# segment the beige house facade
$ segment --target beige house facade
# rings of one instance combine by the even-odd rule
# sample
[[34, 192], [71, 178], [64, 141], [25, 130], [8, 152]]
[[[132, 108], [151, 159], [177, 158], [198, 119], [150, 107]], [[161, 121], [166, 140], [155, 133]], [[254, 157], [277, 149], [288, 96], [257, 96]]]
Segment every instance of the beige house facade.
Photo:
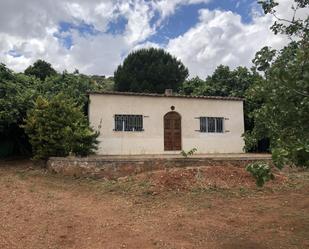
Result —
[[170, 92], [163, 94], [127, 93], [113, 92], [93, 92], [89, 94], [89, 120], [92, 127], [100, 132], [99, 140], [100, 142], [97, 154], [104, 155], [131, 155], [154, 154], [179, 154], [181, 150], [187, 151], [193, 148], [197, 149], [197, 154], [220, 153], [243, 153], [244, 141], [242, 137], [244, 129], [243, 100], [235, 97], [189, 96], [174, 95]]

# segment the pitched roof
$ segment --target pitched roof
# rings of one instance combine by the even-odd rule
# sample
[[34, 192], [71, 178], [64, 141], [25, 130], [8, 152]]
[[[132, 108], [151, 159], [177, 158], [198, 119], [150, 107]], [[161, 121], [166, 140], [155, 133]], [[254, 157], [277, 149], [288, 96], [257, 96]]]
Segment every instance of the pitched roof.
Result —
[[232, 97], [212, 96], [198, 96], [186, 95], [174, 94], [170, 95], [153, 93], [147, 93], [127, 92], [107, 91], [90, 91], [89, 90], [88, 95], [93, 94], [112, 95], [117, 95], [134, 96], [138, 96], [155, 97], [159, 97], [178, 98], [199, 99], [205, 99], [222, 100], [241, 101], [245, 100], [244, 99], [239, 97]]

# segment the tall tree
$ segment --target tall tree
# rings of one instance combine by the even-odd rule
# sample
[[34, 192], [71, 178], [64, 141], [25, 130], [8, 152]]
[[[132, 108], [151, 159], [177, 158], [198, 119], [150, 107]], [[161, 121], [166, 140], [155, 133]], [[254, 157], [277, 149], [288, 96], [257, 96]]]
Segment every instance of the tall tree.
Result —
[[[204, 81], [198, 77], [193, 78], [189, 80], [185, 81], [179, 92], [187, 95], [198, 95], [221, 96], [230, 96], [246, 98], [246, 95], [247, 90], [253, 85], [255, 81], [262, 80], [262, 77], [255, 71], [250, 70], [245, 67], [239, 67], [233, 70], [231, 70], [228, 66], [220, 65], [216, 69], [213, 74], [208, 76]], [[250, 101], [246, 99], [244, 107], [245, 125], [245, 130], [252, 130], [253, 126], [253, 120], [250, 116], [250, 113], [255, 109], [261, 105], [257, 102]], [[268, 149], [267, 141], [260, 141], [260, 146], [256, 149], [263, 151]]]
[[251, 71], [245, 67], [239, 67], [231, 71], [228, 66], [219, 65], [212, 75], [206, 78], [206, 83], [209, 95], [226, 96], [244, 97], [247, 89], [252, 85], [255, 80], [261, 77], [256, 73]]
[[81, 107], [84, 112], [84, 114], [87, 113], [87, 104], [88, 100], [87, 96], [87, 91], [96, 90], [105, 87], [105, 82], [98, 82], [90, 77], [76, 72], [72, 74], [65, 72], [61, 74], [52, 74], [43, 81], [38, 78], [29, 76], [22, 73], [15, 73], [7, 68], [4, 64], [0, 64], [0, 157], [4, 157], [19, 154], [29, 154], [31, 151], [31, 147], [29, 143], [29, 139], [26, 135], [23, 127], [22, 126], [26, 117], [26, 113], [30, 111], [34, 106], [35, 99], [40, 96], [48, 100], [61, 93], [68, 98], [72, 99]]
[[179, 93], [186, 95], [194, 95], [192, 96], [201, 95], [207, 95], [205, 94], [209, 92], [208, 86], [207, 86], [205, 81], [197, 76], [196, 77], [186, 80], [181, 86], [179, 90]]
[[215, 69], [212, 75], [209, 75], [204, 81], [198, 77], [193, 78], [189, 80], [185, 81], [180, 90], [181, 93], [192, 95], [199, 95], [222, 96], [227, 96], [244, 97], [247, 90], [256, 80], [262, 78], [259, 74], [254, 71], [252, 71], [245, 67], [239, 67], [233, 70], [231, 70], [228, 66], [220, 65]]
[[33, 106], [33, 100], [37, 94], [38, 80], [32, 77], [29, 77], [21, 73], [15, 73], [8, 69], [4, 64], [0, 64], [0, 157], [11, 156], [9, 155], [15, 154], [26, 153], [31, 150], [23, 129], [19, 127], [26, 115], [27, 110]]
[[282, 167], [287, 164], [291, 164], [309, 167], [309, 63], [309, 17], [302, 19], [297, 18], [297, 10], [309, 7], [309, 0], [295, 0], [292, 8], [294, 14], [291, 20], [283, 19], [277, 16], [276, 10], [277, 2], [272, 0], [268, 1], [260, 1], [265, 13], [273, 14], [277, 19], [271, 29], [277, 34], [285, 34], [292, 40], [290, 44], [278, 51], [265, 47], [259, 51], [253, 61], [257, 70], [262, 71], [266, 79], [257, 82], [249, 91], [248, 97], [255, 101], [262, 101], [262, 106], [253, 112], [254, 124], [254, 129], [246, 135], [246, 145], [255, 146], [258, 139], [265, 137], [270, 137], [272, 155], [275, 163], [278, 167]]
[[34, 64], [29, 66], [24, 72], [27, 75], [32, 75], [38, 78], [43, 81], [44, 81], [46, 77], [50, 76], [55, 75], [57, 74], [56, 70], [52, 68], [51, 64], [43, 60], [37, 60]]
[[145, 92], [163, 93], [165, 89], [169, 88], [176, 91], [184, 80], [188, 77], [188, 69], [184, 66], [182, 62], [163, 50], [164, 49], [149, 48], [151, 49], [143, 49], [133, 52], [127, 56], [122, 65], [119, 65], [114, 74], [115, 86], [115, 90], [120, 91]]
[[100, 85], [95, 82], [91, 77], [81, 74], [73, 74], [65, 72], [47, 78], [40, 86], [39, 90], [42, 96], [49, 98], [54, 96], [60, 93], [64, 93], [68, 97], [72, 98], [76, 102], [86, 108], [87, 102], [88, 100], [87, 95], [87, 91], [95, 90], [100, 88]]
[[106, 78], [105, 76], [93, 75], [89, 77], [93, 80], [97, 86], [101, 89], [105, 91], [112, 91], [114, 88], [114, 79], [115, 78], [111, 77]]

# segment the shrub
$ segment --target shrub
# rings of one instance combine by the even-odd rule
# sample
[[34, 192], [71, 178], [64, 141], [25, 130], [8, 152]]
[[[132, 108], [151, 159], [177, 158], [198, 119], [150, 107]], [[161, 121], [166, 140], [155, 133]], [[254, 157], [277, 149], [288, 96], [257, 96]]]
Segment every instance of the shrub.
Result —
[[247, 164], [246, 170], [252, 174], [256, 181], [256, 185], [259, 187], [263, 187], [263, 186], [267, 181], [275, 179], [274, 178], [274, 176], [271, 171], [271, 168], [267, 163], [259, 161], [258, 162], [254, 162], [248, 165]]
[[58, 94], [49, 100], [42, 97], [38, 97], [33, 108], [27, 114], [26, 122], [24, 126], [26, 133], [29, 137], [30, 142], [32, 146], [34, 159], [46, 159], [51, 156], [68, 156], [69, 154], [73, 154], [81, 156], [85, 156], [94, 153], [98, 143], [97, 138], [99, 133], [90, 128], [88, 122], [81, 109], [81, 107], [76, 106], [73, 100], [62, 94]]

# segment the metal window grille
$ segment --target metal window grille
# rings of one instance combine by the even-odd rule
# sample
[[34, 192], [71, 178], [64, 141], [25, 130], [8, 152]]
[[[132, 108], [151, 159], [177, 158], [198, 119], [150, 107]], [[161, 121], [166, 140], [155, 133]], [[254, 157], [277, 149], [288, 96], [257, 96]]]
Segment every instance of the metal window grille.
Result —
[[209, 117], [207, 118], [208, 122], [208, 128], [207, 132], [211, 133], [216, 132], [216, 124], [215, 120], [216, 122], [215, 118], [211, 117]]
[[219, 117], [200, 117], [200, 132], [215, 133], [223, 133], [223, 119], [225, 118]]
[[216, 132], [221, 133], [223, 133], [223, 118], [216, 118]]
[[132, 132], [139, 131], [143, 131], [143, 115], [118, 115], [118, 114], [114, 116], [115, 126], [115, 131], [134, 131]]

